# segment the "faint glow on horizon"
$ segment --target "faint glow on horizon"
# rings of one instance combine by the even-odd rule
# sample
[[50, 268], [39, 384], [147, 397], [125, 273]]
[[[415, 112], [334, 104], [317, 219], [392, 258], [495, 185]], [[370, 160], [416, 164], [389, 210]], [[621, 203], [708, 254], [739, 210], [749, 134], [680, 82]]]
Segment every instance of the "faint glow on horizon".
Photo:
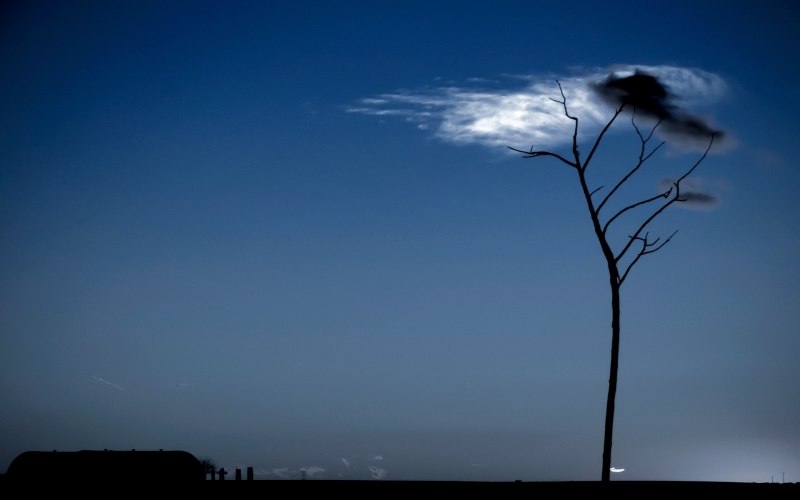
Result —
[[[770, 482], [771, 476], [779, 475], [781, 471], [793, 469], [800, 465], [800, 461], [793, 446], [789, 443], [768, 440], [742, 439], [735, 441], [727, 441], [709, 442], [695, 445], [688, 449], [684, 450], [682, 462], [693, 471], [699, 471], [698, 476], [688, 476], [692, 479], [714, 481], [755, 482]], [[797, 477], [787, 474], [786, 482], [794, 481]]]

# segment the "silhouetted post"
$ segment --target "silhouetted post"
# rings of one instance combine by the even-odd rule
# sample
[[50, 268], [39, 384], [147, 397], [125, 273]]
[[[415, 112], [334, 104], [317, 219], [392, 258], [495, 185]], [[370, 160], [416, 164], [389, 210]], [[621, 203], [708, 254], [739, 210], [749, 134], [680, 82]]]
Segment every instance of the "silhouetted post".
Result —
[[229, 473], [223, 468], [220, 468], [218, 472], [220, 481], [224, 481], [225, 480], [225, 476]]
[[252, 481], [254, 478], [253, 467], [251, 466], [249, 467], [247, 467], [247, 474], [246, 478], [248, 481]]
[[209, 474], [210, 472], [210, 478], [212, 481], [216, 480], [216, 469], [212, 467], [208, 471]]
[[241, 470], [240, 468], [236, 468], [235, 471], [235, 480], [237, 481], [241, 481], [242, 477]]

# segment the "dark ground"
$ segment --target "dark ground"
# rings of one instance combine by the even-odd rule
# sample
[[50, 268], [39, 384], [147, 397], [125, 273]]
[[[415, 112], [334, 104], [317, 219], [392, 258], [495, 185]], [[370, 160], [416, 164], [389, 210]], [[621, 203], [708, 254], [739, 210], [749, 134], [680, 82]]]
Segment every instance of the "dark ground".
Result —
[[[183, 485], [149, 481], [141, 476], [122, 483], [116, 481], [108, 482], [94, 476], [86, 482], [76, 481], [58, 482], [63, 491], [70, 491], [73, 487], [91, 491], [96, 487], [117, 489], [121, 486], [130, 486], [135, 490], [137, 486], [157, 483], [173, 491], [174, 486], [185, 492], [196, 490], [200, 492], [218, 489], [229, 492], [238, 487], [243, 491], [271, 492], [277, 495], [285, 493], [302, 495], [313, 494], [338, 495], [382, 495], [407, 497], [411, 495], [445, 495], [468, 496], [474, 498], [584, 498], [588, 495], [605, 498], [609, 495], [642, 498], [672, 498], [689, 495], [704, 498], [800, 498], [800, 483], [761, 483], [646, 481], [614, 481], [610, 483], [584, 481], [566, 482], [481, 482], [397, 481], [293, 480], [267, 480], [248, 485], [222, 484], [217, 481], [202, 483], [198, 481]], [[37, 481], [16, 480], [0, 475], [0, 490], [19, 491], [44, 487], [47, 482]], [[226, 483], [237, 483], [227, 478]]]
[[[353, 493], [376, 494], [432, 494], [493, 496], [498, 495], [514, 497], [544, 494], [566, 495], [599, 494], [650, 494], [671, 496], [686, 494], [709, 495], [701, 498], [717, 498], [721, 495], [746, 495], [753, 498], [776, 497], [800, 498], [800, 483], [732, 483], [689, 481], [614, 481], [607, 483], [592, 481], [527, 482], [389, 481], [295, 480], [235, 481], [227, 479], [224, 485], [217, 481], [195, 482], [186, 485], [190, 491], [196, 488], [203, 490], [220, 488], [228, 491], [232, 488], [253, 489], [264, 492], [347, 494]], [[19, 486], [43, 486], [47, 481], [14, 480], [0, 474], [0, 491], [9, 488], [12, 492]], [[109, 484], [100, 477], [91, 477], [86, 481], [65, 481], [79, 487], [91, 489], [93, 485]], [[133, 478], [121, 482], [131, 486], [153, 483], [143, 478]], [[252, 483], [247, 485], [229, 483]], [[115, 485], [120, 486], [119, 481], [114, 481]]]
[[617, 481], [606, 483], [585, 481], [565, 482], [485, 482], [387, 481], [299, 480], [294, 481], [274, 480], [272, 481], [259, 481], [259, 489], [291, 490], [300, 493], [306, 490], [333, 493], [365, 492], [394, 494], [420, 493], [509, 494], [551, 493], [568, 495], [586, 493], [655, 493], [674, 494], [695, 493], [715, 495], [719, 494], [740, 493], [758, 495], [770, 495], [774, 493], [789, 494], [800, 499], [800, 483], [760, 483], [649, 481]]
[[[318, 494], [337, 498], [342, 494], [354, 498], [413, 498], [417, 496], [424, 498], [567, 498], [571, 499], [594, 498], [714, 498], [800, 498], [800, 484], [693, 482], [654, 482], [620, 481], [608, 483], [594, 482], [438, 482], [302, 480], [293, 481], [259, 481], [257, 486], [238, 485], [245, 491], [273, 492], [276, 497], [286, 493], [302, 497]], [[204, 484], [202, 490], [215, 489], [230, 491], [238, 486], [231, 485]]]

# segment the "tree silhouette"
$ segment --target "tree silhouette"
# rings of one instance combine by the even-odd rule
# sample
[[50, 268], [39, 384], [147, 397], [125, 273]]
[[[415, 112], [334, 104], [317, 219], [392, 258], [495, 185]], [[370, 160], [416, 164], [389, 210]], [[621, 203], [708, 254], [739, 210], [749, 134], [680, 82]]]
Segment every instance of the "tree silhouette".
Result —
[[206, 458], [199, 459], [205, 475], [205, 479], [210, 474], [215, 474], [217, 466], [214, 460], [210, 458], [206, 457]]
[[[671, 97], [666, 87], [653, 76], [637, 72], [631, 76], [621, 78], [611, 75], [603, 82], [594, 86], [595, 92], [615, 106], [615, 112], [595, 138], [586, 158], [582, 159], [578, 144], [579, 118], [570, 114], [565, 94], [560, 82], [556, 81], [562, 99], [550, 99], [563, 106], [563, 113], [574, 124], [571, 142], [571, 155], [564, 156], [551, 151], [510, 149], [523, 154], [525, 158], [552, 157], [575, 170], [580, 188], [590, 216], [595, 235], [607, 265], [611, 296], [612, 322], [611, 358], [605, 419], [602, 467], [602, 481], [610, 481], [611, 454], [619, 356], [620, 328], [620, 289], [642, 257], [655, 253], [671, 241], [677, 231], [666, 237], [652, 237], [647, 229], [653, 221], [672, 205], [683, 202], [701, 202], [709, 199], [707, 195], [684, 189], [683, 183], [704, 160], [715, 141], [722, 134], [710, 128], [701, 120], [681, 112], [671, 105]], [[708, 142], [701, 156], [660, 193], [625, 204], [613, 211], [609, 202], [619, 194], [620, 190], [653, 156], [666, 142], [650, 145], [659, 126], [666, 133], [680, 138], [699, 139]], [[587, 171], [601, 143], [612, 125], [625, 110], [631, 110], [631, 123], [640, 143], [638, 157], [631, 168], [610, 187], [604, 196], [595, 198], [606, 186], [591, 188], [587, 179]], [[626, 215], [627, 220], [637, 212], [640, 217], [625, 241], [614, 245], [609, 236], [609, 227], [621, 222], [620, 217]], [[644, 133], [637, 123], [637, 114], [652, 119], [656, 123]]]

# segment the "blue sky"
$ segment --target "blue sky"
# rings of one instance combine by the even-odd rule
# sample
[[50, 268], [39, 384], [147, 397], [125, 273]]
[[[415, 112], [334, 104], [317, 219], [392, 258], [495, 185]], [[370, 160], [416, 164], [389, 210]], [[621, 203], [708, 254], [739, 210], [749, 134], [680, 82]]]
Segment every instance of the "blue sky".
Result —
[[[795, 118], [800, 112], [800, 70], [790, 56], [798, 50], [798, 7], [791, 2], [678, 2], [630, 7], [624, 3], [450, 2], [210, 2], [19, 2], [3, 7], [0, 24], [0, 274], [0, 469], [29, 449], [185, 449], [229, 467], [253, 465], [262, 478], [300, 477], [302, 468], [322, 478], [530, 480], [598, 479], [610, 339], [607, 277], [572, 170], [547, 159], [522, 160], [504, 148], [536, 145], [566, 152], [558, 110], [546, 107], [557, 77], [583, 117], [588, 138], [609, 111], [584, 86], [612, 72], [644, 68], [666, 80], [686, 108], [727, 131], [726, 141], [700, 166], [693, 184], [719, 199], [713, 207], [675, 208], [662, 217], [653, 231], [680, 232], [662, 251], [641, 262], [623, 289], [621, 358], [614, 454], [619, 479], [768, 481], [772, 475], [800, 482], [799, 255]], [[635, 157], [635, 137], [623, 119], [599, 153], [592, 182], [601, 185]], [[697, 158], [697, 152], [671, 143], [628, 193], [651, 193]]]

